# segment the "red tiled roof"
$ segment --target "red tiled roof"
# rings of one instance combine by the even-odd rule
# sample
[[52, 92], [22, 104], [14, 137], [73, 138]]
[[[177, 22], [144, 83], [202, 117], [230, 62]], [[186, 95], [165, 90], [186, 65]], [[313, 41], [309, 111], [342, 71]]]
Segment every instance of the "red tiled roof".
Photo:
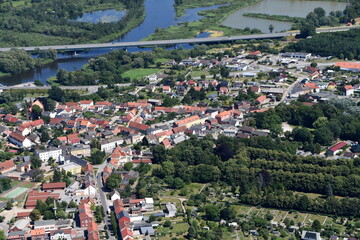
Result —
[[150, 129], [150, 126], [143, 124], [135, 122], [131, 122], [133, 121], [129, 122], [129, 127], [134, 128], [137, 130], [144, 131], [146, 131], [149, 127]]
[[79, 104], [90, 104], [94, 101], [90, 100], [84, 100], [79, 102], [81, 103]]
[[65, 189], [66, 187], [66, 183], [64, 182], [56, 182], [54, 183], [43, 183], [42, 188], [44, 190], [59, 189]]
[[186, 126], [179, 126], [181, 127], [176, 127], [171, 130], [176, 134], [180, 133], [185, 132], [186, 128]]
[[16, 166], [13, 160], [7, 160], [7, 161], [0, 163], [0, 172], [3, 172], [5, 169], [5, 171], [15, 167]]
[[49, 124], [54, 125], [61, 123], [63, 120], [63, 118], [51, 118]]
[[9, 136], [10, 137], [20, 142], [22, 142], [27, 138], [21, 134], [17, 132], [11, 132]]
[[346, 90], [350, 90], [354, 87], [351, 85], [345, 85], [344, 88]]
[[266, 100], [266, 96], [264, 95], [259, 96], [257, 99], [256, 97], [256, 102], [257, 100], [260, 104], [261, 103]]
[[185, 124], [195, 121], [199, 120], [201, 118], [197, 115], [196, 115], [189, 117], [175, 122], [177, 126], [185, 125]]
[[17, 218], [29, 217], [31, 213], [32, 212], [18, 212], [17, 214]]
[[38, 229], [34, 229], [30, 230], [30, 234], [32, 237], [41, 235], [45, 235], [45, 228], [42, 228]]
[[37, 127], [45, 124], [44, 121], [45, 120], [39, 119], [34, 121], [21, 124], [20, 126], [25, 127]]

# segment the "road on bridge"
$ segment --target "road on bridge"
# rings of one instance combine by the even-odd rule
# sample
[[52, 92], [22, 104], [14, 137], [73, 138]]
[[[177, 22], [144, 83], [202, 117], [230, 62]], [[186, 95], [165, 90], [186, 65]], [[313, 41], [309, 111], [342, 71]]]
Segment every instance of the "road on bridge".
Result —
[[[300, 31], [291, 31], [289, 32], [274, 33], [262, 34], [257, 34], [237, 36], [218, 37], [210, 38], [196, 38], [186, 39], [164, 40], [148, 41], [126, 42], [117, 42], [103, 43], [87, 44], [65, 45], [42, 46], [20, 47], [16, 47], [0, 48], [0, 52], [4, 51], [8, 51], [13, 48], [22, 49], [26, 51], [33, 51], [37, 49], [44, 50], [48, 49], [76, 51], [77, 50], [87, 49], [110, 48], [116, 48], [139, 47], [168, 45], [185, 44], [217, 43], [226, 42], [241, 40], [262, 39], [281, 38], [286, 37], [291, 35], [298, 34]], [[344, 31], [355, 28], [359, 28], [359, 26], [343, 26], [339, 27], [317, 28], [317, 33], [327, 32]]]

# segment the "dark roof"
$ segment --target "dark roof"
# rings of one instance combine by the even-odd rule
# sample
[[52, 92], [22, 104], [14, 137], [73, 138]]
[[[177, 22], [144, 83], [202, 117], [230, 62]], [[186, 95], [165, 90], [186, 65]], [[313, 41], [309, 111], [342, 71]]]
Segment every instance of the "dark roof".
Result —
[[352, 145], [351, 147], [351, 151], [355, 153], [360, 153], [360, 145], [358, 144], [356, 145]]
[[72, 155], [66, 155], [65, 158], [65, 160], [70, 160], [70, 161], [79, 165], [83, 167], [88, 163], [87, 161]]

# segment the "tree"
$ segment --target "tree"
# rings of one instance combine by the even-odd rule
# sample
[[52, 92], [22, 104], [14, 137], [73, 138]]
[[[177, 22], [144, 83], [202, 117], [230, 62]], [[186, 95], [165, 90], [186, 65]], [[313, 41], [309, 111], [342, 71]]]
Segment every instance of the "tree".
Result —
[[230, 221], [236, 217], [236, 212], [234, 208], [229, 204], [227, 204], [227, 206], [220, 211], [220, 215], [221, 219], [226, 219], [224, 220]]
[[[58, 102], [63, 102], [65, 99], [65, 95], [64, 91], [60, 88], [56, 86], [52, 86], [48, 91], [49, 98]], [[59, 73], [61, 71], [60, 69]]]
[[40, 137], [40, 141], [43, 143], [45, 143], [49, 141], [50, 139], [50, 137], [47, 131], [46, 130], [42, 132]]
[[313, 222], [311, 227], [314, 231], [319, 232], [321, 231], [321, 224], [319, 220], [317, 219], [315, 220], [313, 221], [315, 222]]
[[92, 147], [90, 148], [95, 148], [99, 150], [101, 150], [101, 145], [99, 140], [95, 139], [94, 138], [91, 142], [90, 146]]
[[55, 168], [52, 180], [52, 182], [60, 182], [62, 178], [62, 174], [61, 171], [59, 171], [56, 169]]
[[153, 155], [153, 159], [154, 163], [161, 163], [166, 160], [166, 150], [164, 146], [162, 145], [157, 145], [152, 148]]
[[6, 236], [4, 231], [2, 230], [0, 230], [0, 240], [6, 240]]
[[323, 8], [319, 7], [315, 8], [313, 11], [317, 16], [317, 18], [320, 18], [325, 16], [326, 14], [325, 10]]
[[274, 27], [271, 23], [269, 26], [269, 29], [270, 33], [273, 33]]
[[113, 190], [119, 187], [119, 185], [121, 181], [121, 176], [118, 174], [112, 173], [108, 178], [106, 181], [105, 185], [107, 189], [112, 190]]
[[43, 110], [37, 105], [33, 105], [32, 108], [32, 115], [34, 119], [39, 119], [41, 117]]
[[312, 24], [306, 21], [303, 21], [300, 27], [300, 36], [303, 38], [307, 38], [309, 36], [314, 36], [316, 33], [316, 27]]
[[316, 62], [312, 62], [310, 65], [310, 67], [316, 68], [318, 66]]
[[133, 163], [132, 162], [129, 162], [125, 163], [123, 167], [125, 171], [129, 171], [133, 169]]
[[36, 155], [32, 155], [30, 158], [31, 167], [34, 169], [36, 169], [40, 168], [42, 164], [42, 160], [37, 156]]
[[58, 212], [57, 210], [56, 217], [58, 219], [66, 219], [67, 217], [67, 215], [65, 211], [63, 210], [59, 210]]
[[207, 220], [214, 221], [219, 221], [220, 219], [220, 211], [218, 206], [214, 205], [206, 205], [208, 206], [204, 207], [205, 217]]
[[34, 82], [35, 86], [44, 86], [44, 82], [43, 84], [40, 80], [36, 79]]
[[76, 208], [77, 206], [77, 205], [72, 199], [69, 203], [68, 207], [71, 208]]
[[11, 201], [10, 199], [9, 201], [7, 201], [5, 208], [7, 210], [11, 210], [13, 206], [12, 202]]
[[54, 138], [52, 142], [53, 146], [57, 147], [61, 145], [61, 141], [57, 138], [55, 138], [55, 140]]
[[44, 176], [43, 171], [39, 169], [35, 169], [33, 175], [33, 181], [38, 182], [42, 182], [44, 178]]
[[171, 225], [171, 221], [170, 220], [166, 220], [163, 225], [163, 227], [170, 227]]

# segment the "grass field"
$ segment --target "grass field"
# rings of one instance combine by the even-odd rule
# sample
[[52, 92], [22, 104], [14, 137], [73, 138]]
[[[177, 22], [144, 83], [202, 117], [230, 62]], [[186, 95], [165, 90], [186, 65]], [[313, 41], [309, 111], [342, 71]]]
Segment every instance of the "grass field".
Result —
[[139, 69], [134, 69], [127, 71], [121, 75], [123, 76], [121, 77], [128, 77], [132, 80], [136, 79], [140, 79], [139, 80], [149, 75], [159, 72], [161, 69], [156, 68], [152, 69], [147, 69], [141, 68]]

